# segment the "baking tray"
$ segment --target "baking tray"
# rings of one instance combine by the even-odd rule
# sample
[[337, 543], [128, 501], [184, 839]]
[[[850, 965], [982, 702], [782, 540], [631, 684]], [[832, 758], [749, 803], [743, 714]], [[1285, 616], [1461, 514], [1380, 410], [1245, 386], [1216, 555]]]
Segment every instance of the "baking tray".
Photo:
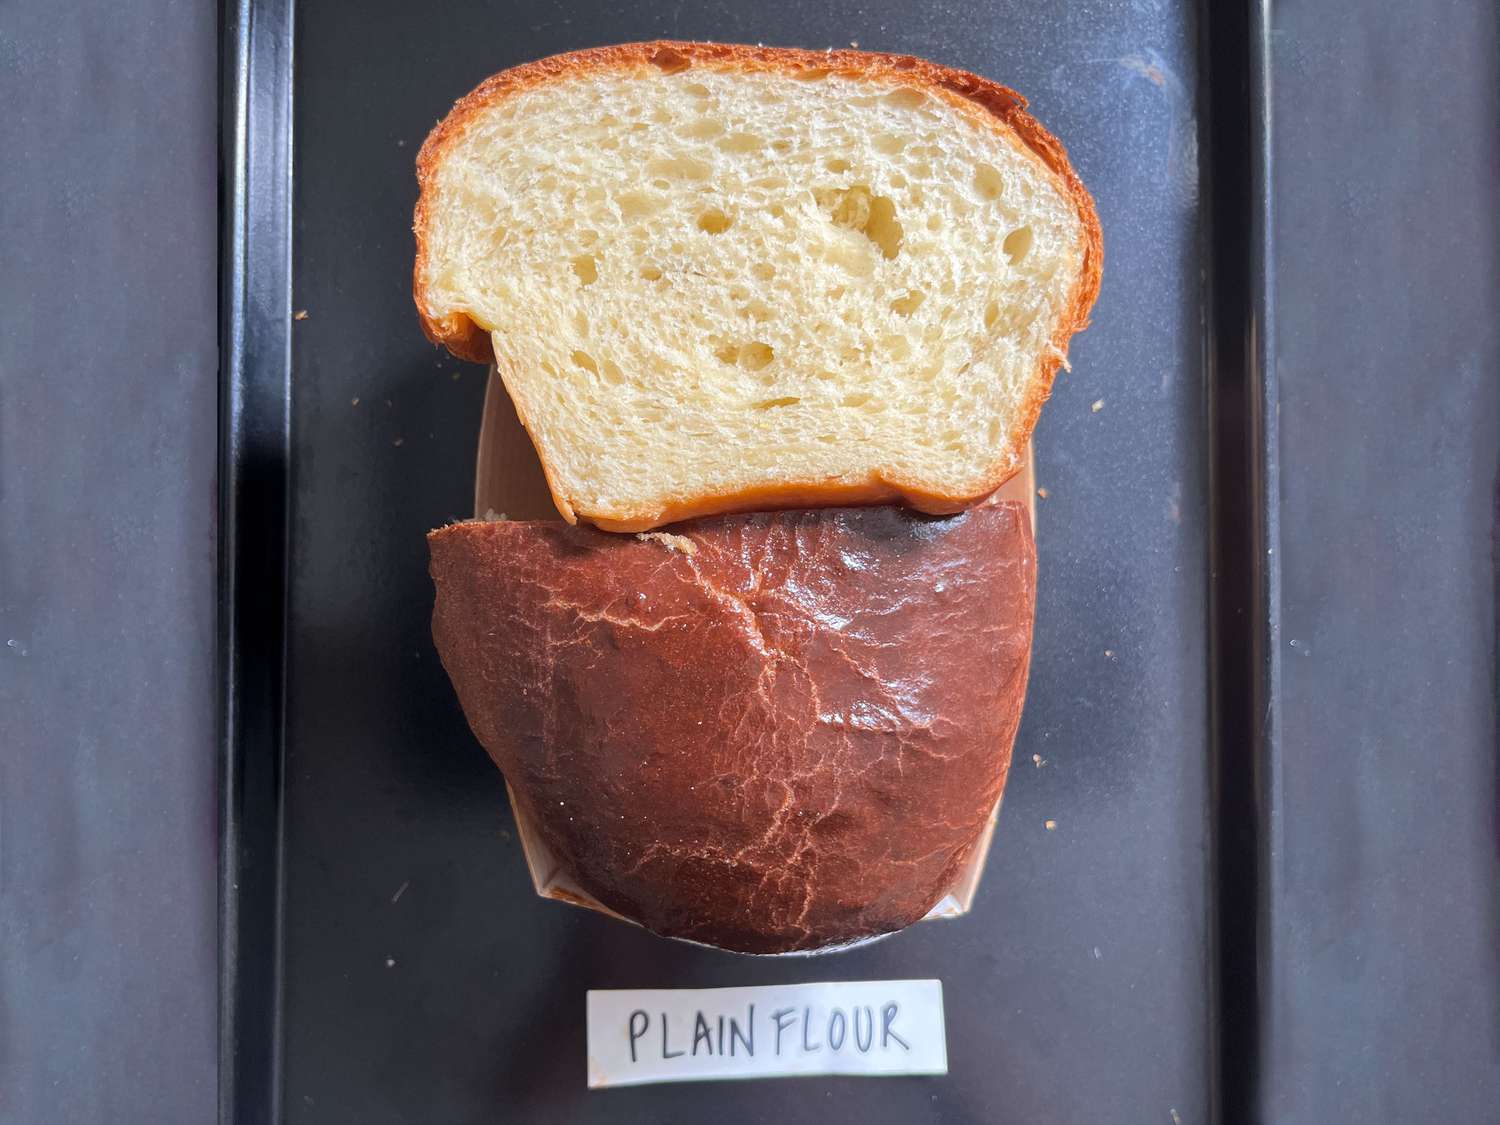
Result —
[[[444, 6], [240, 0], [227, 6], [224, 31], [224, 216], [221, 621], [224, 750], [220, 1111], [223, 1121], [759, 1120], [908, 1122], [1251, 1119], [1260, 1093], [1267, 896], [1264, 767], [1276, 750], [1277, 617], [1275, 388], [1266, 377], [1269, 322], [1267, 16], [1259, 5], [1141, 4], [793, 4], [456, 3]], [[458, 96], [501, 67], [580, 46], [661, 36], [862, 47], [924, 55], [1013, 84], [1065, 142], [1098, 203], [1106, 238], [1105, 279], [1091, 329], [1078, 339], [1036, 436], [1041, 580], [1031, 689], [991, 861], [973, 913], [827, 960], [766, 961], [689, 948], [533, 896], [497, 773], [469, 734], [429, 641], [425, 530], [466, 513], [485, 374], [426, 345], [410, 305], [412, 162], [423, 136]], [[941, 1079], [818, 1079], [584, 1091], [583, 992], [587, 989], [757, 984], [832, 978], [941, 978], [947, 986], [950, 1075]]]

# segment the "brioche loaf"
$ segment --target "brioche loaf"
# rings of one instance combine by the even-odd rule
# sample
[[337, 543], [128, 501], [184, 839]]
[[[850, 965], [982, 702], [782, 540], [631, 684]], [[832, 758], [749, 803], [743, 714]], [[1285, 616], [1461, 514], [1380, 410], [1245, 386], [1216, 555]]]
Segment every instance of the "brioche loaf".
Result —
[[465, 522], [429, 535], [437, 599], [432, 626], [436, 644], [475, 735], [505, 774], [518, 807], [584, 890], [606, 907], [661, 934], [758, 954], [817, 949], [892, 931], [923, 917], [947, 889], [975, 845], [1002, 790], [1026, 684], [1034, 601], [1035, 559], [1026, 508], [1005, 501], [939, 520], [888, 507], [731, 515], [693, 521], [661, 534], [622, 537], [555, 521]]
[[694, 515], [759, 508], [902, 501], [926, 512], [954, 512], [988, 494], [1014, 472], [1072, 334], [1085, 325], [1099, 283], [1102, 249], [1095, 209], [1058, 142], [1026, 113], [1020, 95], [975, 75], [896, 55], [653, 42], [576, 52], [499, 73], [462, 100], [428, 138], [419, 157], [414, 294], [426, 333], [462, 357], [495, 362], [540, 455], [558, 511], [611, 530], [641, 530]]

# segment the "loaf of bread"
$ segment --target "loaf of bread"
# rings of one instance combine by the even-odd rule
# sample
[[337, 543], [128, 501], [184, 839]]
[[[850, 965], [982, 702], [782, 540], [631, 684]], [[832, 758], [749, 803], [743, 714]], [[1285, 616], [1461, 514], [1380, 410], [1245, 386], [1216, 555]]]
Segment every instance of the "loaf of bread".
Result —
[[1001, 794], [1025, 690], [1034, 604], [1035, 559], [1026, 508], [1005, 501], [940, 520], [886, 507], [720, 516], [641, 536], [612, 535], [559, 522], [465, 522], [430, 533], [431, 571], [437, 590], [433, 637], [473, 731], [506, 776], [518, 807], [581, 888], [606, 907], [658, 933], [756, 954], [818, 949], [890, 932], [923, 917], [953, 883]]
[[462, 100], [425, 141], [419, 160], [414, 296], [427, 334], [464, 358], [495, 362], [538, 451], [559, 512], [622, 532], [715, 512], [899, 501], [929, 513], [955, 512], [992, 492], [1015, 470], [1073, 333], [1084, 327], [1099, 284], [1102, 250], [1095, 209], [1058, 142], [1027, 113], [1021, 96], [984, 78], [912, 58], [847, 51], [824, 52], [683, 43], [648, 43], [575, 52], [499, 73]]

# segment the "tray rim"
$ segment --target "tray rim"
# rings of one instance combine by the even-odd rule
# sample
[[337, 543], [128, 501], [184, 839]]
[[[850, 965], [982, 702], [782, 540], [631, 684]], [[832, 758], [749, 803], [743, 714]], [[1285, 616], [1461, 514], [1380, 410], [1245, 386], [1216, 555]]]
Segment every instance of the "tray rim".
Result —
[[[282, 786], [291, 457], [292, 198], [295, 0], [223, 0], [220, 12], [220, 310], [217, 684], [219, 696], [219, 1120], [226, 1125], [282, 1121]], [[1279, 586], [1276, 430], [1276, 391], [1270, 354], [1273, 302], [1270, 113], [1270, 0], [1188, 0], [1199, 29], [1199, 169], [1203, 179], [1203, 368], [1207, 393], [1209, 734], [1209, 1085], [1213, 1121], [1252, 1121], [1257, 1117], [1268, 900], [1266, 882], [1274, 750], [1278, 742]]]

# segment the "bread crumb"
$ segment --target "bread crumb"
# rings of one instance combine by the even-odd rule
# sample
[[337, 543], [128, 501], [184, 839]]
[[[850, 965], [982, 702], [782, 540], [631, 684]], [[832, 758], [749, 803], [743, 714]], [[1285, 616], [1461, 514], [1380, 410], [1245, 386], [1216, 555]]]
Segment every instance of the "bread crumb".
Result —
[[306, 309], [302, 309], [294, 311], [293, 318], [296, 321], [303, 321], [308, 319], [309, 314]]
[[1170, 1108], [1169, 1111], [1173, 1124], [1174, 1125], [1181, 1125], [1181, 1119], [1175, 1108]]
[[1047, 764], [1047, 760], [1040, 755], [1035, 753], [1032, 756], [1033, 763], [1036, 768], [1042, 768]]
[[393, 905], [399, 900], [408, 888], [410, 884], [409, 880], [403, 882], [393, 895], [390, 901]]
[[654, 541], [659, 542], [670, 549], [688, 556], [696, 555], [697, 548], [694, 542], [683, 536], [665, 532], [637, 533], [636, 538], [642, 541]]
[[1039, 487], [1036, 491], [1038, 497], [1045, 500], [1049, 495], [1048, 489], [1044, 487]]
[[851, 48], [858, 49], [860, 45], [857, 40], [852, 40], [848, 43]]
[[1092, 403], [1091, 408], [1092, 412], [1097, 413], [1101, 412], [1104, 407], [1105, 403], [1103, 398], [1096, 400]]
[[497, 522], [506, 521], [509, 517], [503, 512], [497, 512], [492, 508], [488, 508], [480, 518], [481, 522]]
[[396, 437], [392, 442], [393, 446], [400, 447], [404, 442], [404, 438], [400, 437]]
[[388, 957], [385, 960], [385, 965], [387, 969], [393, 968], [395, 966], [396, 962], [394, 958]]
[[354, 396], [351, 400], [351, 406], [358, 406], [360, 402], [359, 396]]
[[1054, 831], [1057, 827], [1057, 823], [1054, 819], [1049, 819], [1044, 822], [1044, 825], [1047, 831]]
[[1104, 657], [1112, 659], [1116, 656], [1114, 650], [1110, 649], [1104, 649]]
[[457, 381], [461, 379], [462, 375], [462, 371], [454, 371], [451, 376], [453, 381]]

